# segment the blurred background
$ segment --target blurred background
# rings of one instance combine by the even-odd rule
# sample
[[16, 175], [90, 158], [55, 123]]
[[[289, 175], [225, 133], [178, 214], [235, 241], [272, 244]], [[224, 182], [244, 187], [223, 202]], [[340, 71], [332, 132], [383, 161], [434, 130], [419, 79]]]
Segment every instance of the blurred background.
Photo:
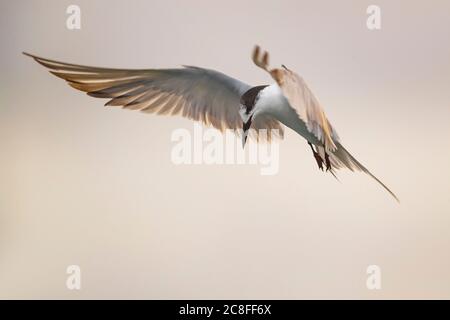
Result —
[[[1, 75], [0, 90], [0, 298], [77, 299], [81, 298], [204, 299], [338, 299], [450, 298], [450, 123], [450, 21], [448, 17], [450, 1], [353, 1], [201, 1], [21, 0], [0, 2]], [[319, 171], [305, 140], [288, 131], [280, 147], [280, 167], [278, 175], [261, 177], [258, 165], [174, 165], [171, 161], [171, 133], [178, 128], [194, 129], [191, 121], [177, 117], [171, 118], [103, 107], [106, 101], [92, 98], [74, 90], [20, 52], [25, 51], [49, 58], [80, 64], [120, 68], [164, 68], [188, 64], [216, 69], [255, 85], [270, 83], [271, 79], [251, 63], [250, 53], [256, 43], [270, 51], [273, 65], [285, 64], [302, 75], [323, 105], [347, 149], [400, 196], [400, 204], [370, 178], [360, 173], [339, 172], [340, 183]], [[67, 265], [80, 265], [82, 274], [82, 290], [72, 291], [66, 289]], [[373, 3], [381, 7], [381, 30], [371, 31], [366, 28], [366, 8]], [[382, 290], [366, 289], [366, 267], [378, 264], [382, 273]], [[66, 8], [73, 3], [81, 7], [81, 30], [66, 29]]]

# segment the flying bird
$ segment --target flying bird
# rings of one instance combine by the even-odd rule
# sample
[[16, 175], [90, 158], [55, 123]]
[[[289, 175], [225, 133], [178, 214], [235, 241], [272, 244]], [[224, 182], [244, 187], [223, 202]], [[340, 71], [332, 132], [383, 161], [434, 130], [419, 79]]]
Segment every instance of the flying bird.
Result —
[[398, 201], [397, 196], [384, 184], [350, 154], [341, 144], [339, 136], [327, 117], [322, 107], [302, 77], [283, 65], [279, 68], [269, 68], [269, 52], [263, 52], [256, 46], [251, 57], [256, 66], [269, 73], [275, 82], [270, 85], [252, 86], [214, 70], [192, 66], [170, 69], [119, 69], [92, 67], [55, 61], [23, 53], [49, 69], [52, 74], [67, 81], [73, 88], [86, 92], [89, 96], [110, 99], [104, 106], [120, 106], [127, 109], [163, 115], [179, 115], [214, 127], [222, 131], [226, 129], [241, 130], [242, 144], [245, 145], [250, 132], [255, 134], [257, 141], [264, 140], [270, 141], [274, 132], [278, 138], [283, 138], [284, 133], [283, 126], [290, 128], [305, 139], [310, 147], [320, 170], [329, 172], [335, 176], [335, 170], [345, 168], [355, 171], [361, 171], [372, 177]]

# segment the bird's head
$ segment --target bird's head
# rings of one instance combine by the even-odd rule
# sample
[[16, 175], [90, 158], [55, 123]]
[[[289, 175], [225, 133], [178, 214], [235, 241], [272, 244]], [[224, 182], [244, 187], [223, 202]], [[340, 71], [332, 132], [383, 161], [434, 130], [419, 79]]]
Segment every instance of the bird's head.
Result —
[[246, 142], [248, 137], [249, 130], [251, 126], [254, 110], [248, 110], [248, 108], [244, 105], [240, 105], [239, 114], [241, 118], [243, 123], [242, 142], [242, 147], [244, 148]]
[[248, 110], [248, 108], [244, 105], [241, 104], [239, 110], [239, 114], [243, 122], [244, 123], [248, 122], [251, 117], [253, 113], [253, 110]]

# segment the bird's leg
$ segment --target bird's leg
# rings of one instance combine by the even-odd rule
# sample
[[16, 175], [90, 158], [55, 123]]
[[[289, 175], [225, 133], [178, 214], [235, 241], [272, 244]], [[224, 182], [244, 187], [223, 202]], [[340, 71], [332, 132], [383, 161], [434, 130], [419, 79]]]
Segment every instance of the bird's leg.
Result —
[[331, 168], [331, 164], [329, 159], [329, 155], [327, 153], [325, 148], [324, 151], [325, 157], [326, 171], [329, 171]]
[[308, 143], [311, 148], [315, 159], [318, 165], [319, 169], [323, 171], [323, 160], [319, 154], [319, 153], [315, 151], [311, 143], [309, 141]]

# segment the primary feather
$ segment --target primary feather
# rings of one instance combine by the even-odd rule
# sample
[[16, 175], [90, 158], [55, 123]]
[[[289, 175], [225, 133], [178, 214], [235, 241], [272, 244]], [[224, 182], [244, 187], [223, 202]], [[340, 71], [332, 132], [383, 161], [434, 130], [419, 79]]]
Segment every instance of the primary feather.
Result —
[[[67, 81], [68, 84], [74, 88], [85, 92], [92, 97], [111, 99], [104, 105], [109, 106], [121, 106], [126, 109], [135, 110], [163, 115], [179, 115], [214, 127], [222, 131], [226, 129], [241, 129], [242, 121], [239, 115], [240, 98], [251, 86], [217, 71], [198, 67], [188, 66], [176, 69], [117, 69], [93, 67], [66, 63], [39, 57], [29, 54], [23, 53], [48, 68], [52, 74]], [[283, 130], [279, 122], [274, 119], [260, 119], [252, 125], [257, 138], [270, 141], [273, 135], [258, 136], [258, 129], [278, 129], [279, 134], [282, 138]]]

